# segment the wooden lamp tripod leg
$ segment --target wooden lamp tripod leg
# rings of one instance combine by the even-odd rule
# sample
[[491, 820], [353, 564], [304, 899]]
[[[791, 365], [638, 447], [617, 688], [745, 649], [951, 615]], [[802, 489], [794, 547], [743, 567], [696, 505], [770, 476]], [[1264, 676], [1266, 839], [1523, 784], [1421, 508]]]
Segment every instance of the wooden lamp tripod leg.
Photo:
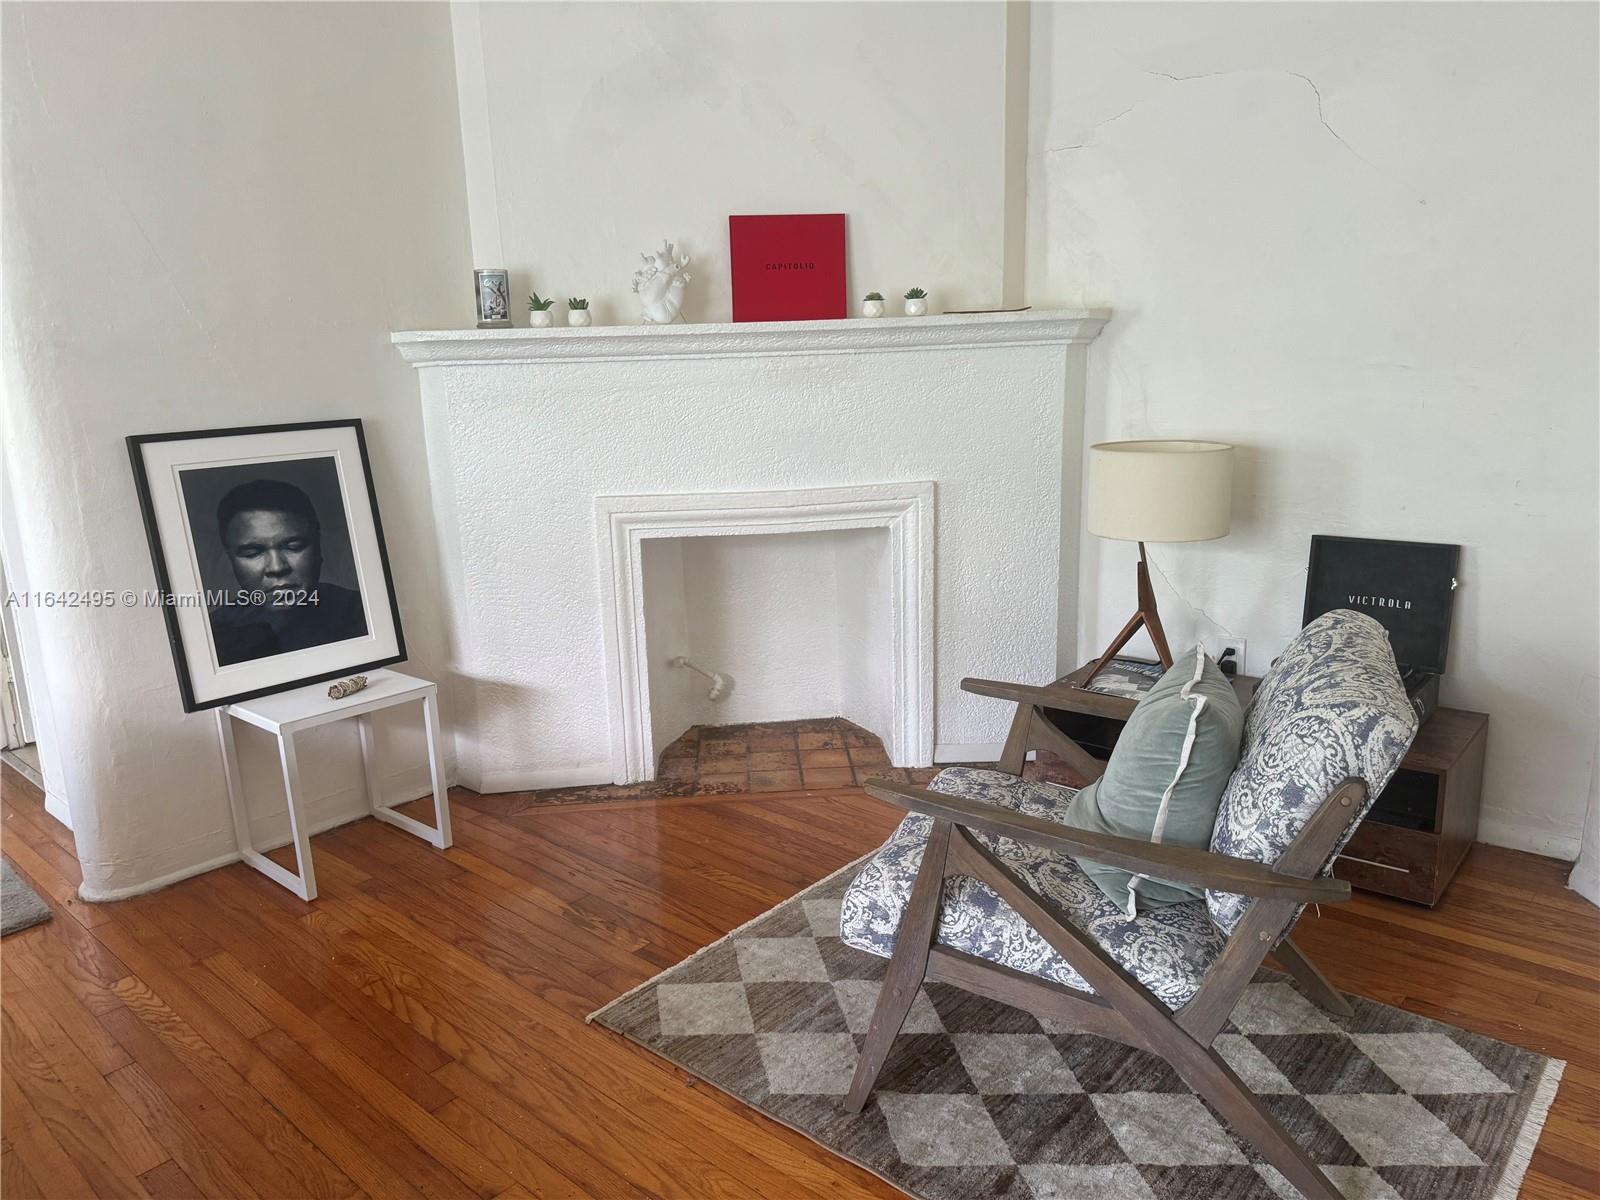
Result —
[[1150, 579], [1145, 546], [1142, 540], [1139, 544], [1139, 561], [1137, 569], [1137, 589], [1138, 609], [1114, 639], [1111, 644], [1079, 686], [1085, 686], [1109, 664], [1141, 627], [1146, 627], [1163, 669], [1173, 666], [1173, 659], [1160, 620]]
[[1150, 579], [1145, 547], [1142, 541], [1138, 544], [1140, 557], [1137, 572], [1139, 614], [1146, 626], [1163, 668], [1170, 668], [1174, 662], [1159, 617], [1155, 598]]

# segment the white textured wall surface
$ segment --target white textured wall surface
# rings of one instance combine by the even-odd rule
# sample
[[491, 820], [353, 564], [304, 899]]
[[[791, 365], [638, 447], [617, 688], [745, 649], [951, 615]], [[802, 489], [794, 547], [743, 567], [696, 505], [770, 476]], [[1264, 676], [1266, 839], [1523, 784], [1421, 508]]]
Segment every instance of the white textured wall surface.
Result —
[[720, 723], [742, 723], [837, 715], [839, 702], [837, 648], [839, 621], [835, 590], [838, 532], [686, 538], [684, 549], [684, 591], [688, 622], [688, 646], [682, 653], [736, 677], [738, 686], [708, 713]]
[[1082, 349], [1058, 344], [761, 357], [634, 359], [421, 368], [431, 471], [452, 623], [450, 676], [458, 714], [457, 750], [462, 781], [487, 791], [611, 777], [608, 693], [596, 556], [595, 498], [602, 495], [751, 490], [922, 480], [936, 481], [936, 741], [987, 744], [1004, 738], [1006, 707], [958, 691], [967, 673], [1038, 681], [1050, 678], [1056, 655], [1057, 557], [1063, 411], [1082, 402], [1075, 386]]
[[[1152, 547], [1155, 588], [1172, 645], [1220, 631], [1250, 638], [1248, 666], [1259, 673], [1299, 626], [1309, 537], [1315, 532], [1462, 543], [1463, 553], [1444, 703], [1491, 713], [1482, 839], [1571, 858], [1579, 846], [1595, 739], [1597, 549], [1597, 149], [1596, 6], [1571, 4], [1076, 4], [1036, 8], [1033, 24], [1029, 299], [1035, 304], [1110, 304], [1119, 314], [1093, 350], [1085, 442], [1126, 437], [1211, 437], [1239, 444], [1234, 533], [1215, 544]], [[1133, 607], [1133, 547], [1085, 537], [1081, 554], [1080, 644], [1104, 645]]]
[[[840, 553], [858, 540], [887, 554], [887, 533], [873, 530], [691, 538], [684, 547], [684, 588], [689, 619], [688, 654], [702, 665], [734, 675], [737, 685], [723, 702], [708, 706], [706, 718], [722, 723], [745, 723], [841, 714], [841, 668], [858, 666], [864, 654], [891, 655], [887, 644], [871, 647], [859, 643], [865, 631], [846, 625], [839, 607]], [[861, 651], [844, 661], [840, 643], [849, 642]], [[883, 592], [878, 598], [886, 612], [891, 598]]]
[[[389, 345], [388, 329], [469, 318], [467, 225], [447, 9], [428, 4], [6, 5], [4, 9], [4, 426], [8, 493], [18, 509], [6, 526], [8, 554], [31, 589], [153, 588], [154, 580], [123, 439], [130, 434], [353, 416], [364, 418], [413, 669], [430, 675], [442, 638], [433, 568], [434, 542], [414, 378]], [[27, 633], [34, 687], [57, 745], [45, 747], [50, 786], [70, 807], [88, 897], [110, 896], [226, 859], [235, 848], [212, 713], [183, 715], [160, 611], [122, 607], [38, 612]], [[300, 759], [313, 825], [331, 824], [364, 811], [354, 731], [335, 727], [309, 739]], [[258, 836], [269, 841], [286, 830], [274, 757], [247, 732], [241, 735]], [[392, 795], [421, 785], [423, 761], [410, 722], [384, 722]]]
[[[887, 531], [872, 529], [643, 539], [644, 603], [654, 757], [691, 724], [726, 725], [842, 715], [884, 737], [893, 708], [893, 661]], [[690, 670], [668, 665], [678, 655], [733, 678], [735, 684], [721, 701], [708, 700], [709, 681]]]
[[482, 4], [456, 25], [460, 45], [474, 246], [482, 254], [498, 246], [512, 271], [513, 294], [588, 295], [598, 322], [637, 322], [631, 279], [641, 253], [671, 238], [695, 260], [685, 315], [695, 321], [731, 320], [726, 223], [730, 213], [846, 212], [851, 310], [867, 290], [877, 289], [894, 300], [915, 284], [933, 293], [934, 309], [992, 306], [1001, 302], [1004, 207], [1005, 5], [986, 3], [854, 3], [827, 4]]

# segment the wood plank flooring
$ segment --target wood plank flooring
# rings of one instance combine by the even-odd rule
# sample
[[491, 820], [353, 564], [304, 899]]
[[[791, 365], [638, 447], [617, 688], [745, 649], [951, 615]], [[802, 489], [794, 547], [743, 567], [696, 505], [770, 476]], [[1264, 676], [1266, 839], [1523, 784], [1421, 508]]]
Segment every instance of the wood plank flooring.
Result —
[[[84, 905], [70, 834], [45, 814], [36, 788], [7, 768], [3, 774], [4, 852], [54, 908], [55, 919], [0, 944], [0, 1191], [6, 1197], [399, 1197], [436, 1200], [548, 1197], [897, 1197], [895, 1189], [584, 1020], [584, 1014], [876, 846], [894, 826], [898, 812], [854, 789], [684, 797], [548, 807], [454, 791], [456, 847], [442, 853], [370, 819], [315, 838], [320, 900], [309, 905], [239, 864], [128, 902]], [[1600, 913], [1563, 887], [1563, 863], [1477, 846], [1436, 912], [1370, 896], [1303, 920], [1296, 938], [1337, 985], [1570, 1061], [1522, 1194], [1532, 1200], [1600, 1195]]]

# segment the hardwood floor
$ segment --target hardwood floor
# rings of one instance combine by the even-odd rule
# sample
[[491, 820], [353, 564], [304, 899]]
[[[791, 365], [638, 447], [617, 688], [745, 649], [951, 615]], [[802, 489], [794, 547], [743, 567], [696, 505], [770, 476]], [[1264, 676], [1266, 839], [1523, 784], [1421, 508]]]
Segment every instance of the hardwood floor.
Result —
[[[457, 846], [443, 854], [370, 819], [315, 838], [320, 899], [308, 906], [249, 868], [234, 865], [138, 899], [105, 906], [80, 903], [71, 835], [44, 813], [38, 791], [9, 768], [3, 771], [4, 852], [51, 904], [56, 918], [0, 944], [3, 1042], [0, 1185], [6, 1200], [34, 1196], [269, 1197], [770, 1197], [898, 1196], [900, 1192], [583, 1019], [584, 1014], [877, 845], [899, 814], [853, 788], [524, 808], [513, 798], [452, 793]], [[1595, 1146], [1600, 1143], [1600, 913], [1563, 887], [1563, 863], [1477, 846], [1436, 912], [1368, 895], [1303, 919], [1296, 938], [1339, 986], [1570, 1061], [1521, 1195], [1532, 1200], [1600, 1195]]]

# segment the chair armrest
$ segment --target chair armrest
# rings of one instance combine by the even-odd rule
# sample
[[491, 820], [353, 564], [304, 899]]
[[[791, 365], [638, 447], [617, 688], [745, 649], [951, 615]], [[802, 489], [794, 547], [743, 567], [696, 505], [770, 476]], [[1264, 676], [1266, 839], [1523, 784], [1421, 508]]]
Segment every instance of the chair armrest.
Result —
[[1006, 837], [1113, 866], [1188, 885], [1251, 896], [1301, 903], [1336, 903], [1350, 899], [1350, 884], [1330, 877], [1303, 878], [1281, 873], [1260, 863], [1197, 849], [1161, 844], [1079, 830], [1050, 821], [959, 796], [881, 780], [869, 780], [863, 785], [868, 793], [913, 811], [971, 829]]
[[1097, 759], [1042, 714], [1041, 709], [1088, 711], [1083, 704], [1084, 691], [1062, 685], [1035, 686], [967, 677], [960, 686], [970, 693], [1012, 701], [1018, 705], [1012, 728], [998, 769], [1017, 774], [1021, 773], [1023, 755], [1029, 750], [1046, 750], [1061, 760], [1086, 784], [1100, 778], [1106, 770], [1106, 763]]
[[1065, 685], [1053, 685], [1037, 686], [969, 677], [961, 681], [960, 688], [969, 693], [1050, 708], [1070, 708], [1069, 700], [1074, 692], [1081, 693], [1078, 689], [1073, 689]]

